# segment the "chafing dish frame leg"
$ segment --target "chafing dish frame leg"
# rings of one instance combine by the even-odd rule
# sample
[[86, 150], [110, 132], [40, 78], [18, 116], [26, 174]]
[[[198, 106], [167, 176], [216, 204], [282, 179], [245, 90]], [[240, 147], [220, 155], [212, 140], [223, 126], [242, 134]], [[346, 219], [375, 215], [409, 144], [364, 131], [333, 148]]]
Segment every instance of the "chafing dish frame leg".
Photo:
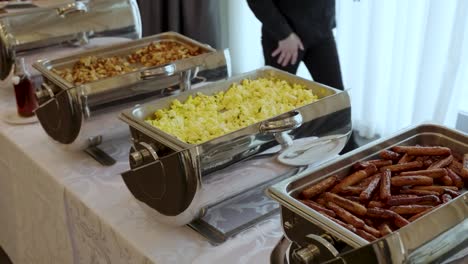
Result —
[[101, 135], [97, 136], [88, 138], [89, 146], [83, 151], [101, 164], [102, 165], [107, 166], [111, 166], [115, 164], [116, 160], [107, 153], [100, 148], [98, 147], [102, 142], [102, 136]]

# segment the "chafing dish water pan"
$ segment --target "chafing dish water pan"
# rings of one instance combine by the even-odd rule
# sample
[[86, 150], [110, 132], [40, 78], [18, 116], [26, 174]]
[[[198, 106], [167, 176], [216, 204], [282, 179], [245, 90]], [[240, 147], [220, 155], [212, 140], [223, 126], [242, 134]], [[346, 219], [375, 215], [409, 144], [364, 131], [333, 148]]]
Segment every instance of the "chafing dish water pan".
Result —
[[[39, 105], [36, 114], [43, 128], [51, 138], [63, 144], [72, 144], [78, 148], [85, 148], [94, 141], [99, 143], [104, 135], [84, 128], [85, 121], [92, 121], [102, 114], [130, 107], [149, 99], [161, 97], [192, 88], [192, 84], [214, 81], [226, 78], [228, 74], [227, 61], [229, 57], [228, 51], [219, 51], [177, 33], [168, 32], [125, 43], [107, 46], [89, 50], [70, 56], [53, 60], [41, 60], [35, 63], [34, 67], [43, 75], [44, 82], [37, 94]], [[176, 42], [186, 46], [199, 48], [202, 54], [197, 56], [174, 61], [168, 64], [152, 67], [139, 66], [132, 72], [78, 85], [74, 85], [55, 73], [52, 69], [72, 68], [75, 63], [81, 58], [90, 56], [107, 57], [117, 56], [125, 57], [135, 51], [152, 43], [157, 43], [162, 41]], [[107, 124], [105, 134], [109, 137], [119, 126], [112, 124]], [[110, 117], [116, 124], [121, 124], [117, 118]], [[121, 130], [126, 130], [124, 125]], [[103, 126], [98, 126], [101, 130]]]
[[[343, 147], [350, 134], [351, 129], [351, 112], [348, 92], [338, 90], [313, 82], [298, 77], [270, 67], [265, 67], [258, 70], [205, 86], [195, 91], [187, 91], [173, 97], [160, 99], [123, 112], [120, 118], [130, 126], [133, 144], [130, 156], [131, 170], [122, 174], [125, 183], [136, 198], [157, 212], [158, 220], [175, 225], [186, 224], [200, 217], [207, 208], [265, 182], [265, 178], [255, 175], [218, 174], [217, 172], [247, 158], [252, 158], [266, 150], [277, 147], [276, 151], [267, 155], [277, 155], [281, 144], [286, 149], [307, 139], [326, 138], [322, 143], [333, 142], [332, 137], [345, 142], [333, 151], [336, 156]], [[234, 83], [238, 83], [244, 79], [256, 79], [263, 77], [272, 77], [303, 85], [312, 90], [319, 100], [280, 115], [199, 144], [188, 144], [145, 122], [146, 118], [153, 114], [156, 110], [168, 107], [173, 99], [177, 99], [182, 102], [199, 92], [209, 95], [226, 90]], [[213, 188], [212, 183], [226, 182], [219, 188]]]
[[[291, 245], [287, 253], [290, 263], [322, 263], [328, 261], [332, 263], [428, 263], [446, 256], [448, 252], [462, 245], [466, 248], [468, 241], [468, 196], [466, 192], [455, 199], [391, 234], [371, 243], [306, 206], [297, 199], [298, 195], [304, 188], [332, 175], [345, 177], [355, 162], [377, 158], [381, 150], [397, 145], [438, 145], [448, 147], [459, 153], [468, 153], [468, 135], [441, 126], [429, 124], [424, 124], [406, 130], [394, 136], [371, 143], [365, 147], [358, 149], [313, 170], [305, 171], [274, 185], [268, 189], [268, 195], [280, 203], [281, 209], [283, 230]], [[337, 241], [341, 241], [348, 245], [345, 252], [335, 249], [334, 245]], [[285, 263], [275, 258], [274, 263]]]

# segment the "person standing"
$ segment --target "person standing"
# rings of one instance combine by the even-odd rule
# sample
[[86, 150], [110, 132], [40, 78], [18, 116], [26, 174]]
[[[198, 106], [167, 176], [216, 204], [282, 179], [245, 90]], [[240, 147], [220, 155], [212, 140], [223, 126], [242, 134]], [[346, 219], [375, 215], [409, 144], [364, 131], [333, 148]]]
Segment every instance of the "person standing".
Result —
[[[339, 59], [334, 36], [332, 30], [336, 27], [335, 14], [335, 0], [246, 0], [254, 15], [262, 22], [262, 35], [261, 39], [265, 64], [291, 73], [296, 74], [300, 62], [303, 61], [314, 81], [330, 86], [337, 89], [344, 90]], [[355, 149], [357, 145], [352, 136], [342, 153]]]
[[295, 74], [299, 65], [302, 60], [315, 81], [342, 90], [344, 89], [338, 55], [335, 41], [332, 30], [335, 26], [335, 0], [247, 0], [249, 6], [255, 15], [262, 23], [262, 42], [265, 64]]

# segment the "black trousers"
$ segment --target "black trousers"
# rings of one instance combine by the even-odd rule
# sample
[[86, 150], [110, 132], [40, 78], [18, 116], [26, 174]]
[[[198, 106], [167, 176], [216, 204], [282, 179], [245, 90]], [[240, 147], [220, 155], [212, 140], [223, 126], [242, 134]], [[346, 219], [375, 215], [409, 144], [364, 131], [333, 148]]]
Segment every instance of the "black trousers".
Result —
[[271, 38], [265, 35], [262, 36], [262, 40], [263, 52], [265, 60], [265, 64], [294, 74], [297, 72], [300, 61], [303, 61], [314, 81], [330, 86], [337, 89], [344, 90], [342, 79], [340, 65], [335, 40], [330, 31], [330, 37], [315, 41], [314, 43], [307, 45], [304, 42], [304, 51], [299, 50], [298, 59], [295, 65], [288, 64], [285, 68], [277, 63], [278, 55], [275, 57], [270, 56], [278, 46], [278, 41]]
[[[288, 72], [294, 74], [296, 74], [300, 61], [303, 61], [314, 81], [330, 86], [337, 89], [344, 90], [338, 54], [334, 37], [330, 31], [330, 36], [306, 46], [304, 42], [304, 51], [299, 50], [297, 62], [293, 65], [289, 64], [284, 67], [277, 63], [278, 56], [274, 57], [270, 56], [278, 46], [278, 41], [274, 40], [266, 35], [262, 35], [262, 40], [263, 52], [265, 60], [265, 64]], [[351, 137], [340, 154], [343, 154], [358, 147], [358, 146], [354, 138], [354, 133], [352, 133]]]

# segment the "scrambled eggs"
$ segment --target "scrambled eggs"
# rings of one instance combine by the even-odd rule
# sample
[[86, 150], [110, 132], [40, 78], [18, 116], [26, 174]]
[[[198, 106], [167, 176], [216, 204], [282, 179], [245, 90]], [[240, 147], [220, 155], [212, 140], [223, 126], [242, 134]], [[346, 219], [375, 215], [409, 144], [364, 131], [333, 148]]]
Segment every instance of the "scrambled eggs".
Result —
[[315, 101], [319, 98], [309, 89], [299, 84], [290, 84], [284, 80], [264, 78], [253, 80], [245, 79], [239, 84], [232, 84], [229, 89], [210, 96], [199, 93], [194, 97], [190, 96], [184, 103], [174, 100], [169, 108], [158, 110], [145, 121], [183, 141], [192, 144], [198, 144], [278, 115]]

